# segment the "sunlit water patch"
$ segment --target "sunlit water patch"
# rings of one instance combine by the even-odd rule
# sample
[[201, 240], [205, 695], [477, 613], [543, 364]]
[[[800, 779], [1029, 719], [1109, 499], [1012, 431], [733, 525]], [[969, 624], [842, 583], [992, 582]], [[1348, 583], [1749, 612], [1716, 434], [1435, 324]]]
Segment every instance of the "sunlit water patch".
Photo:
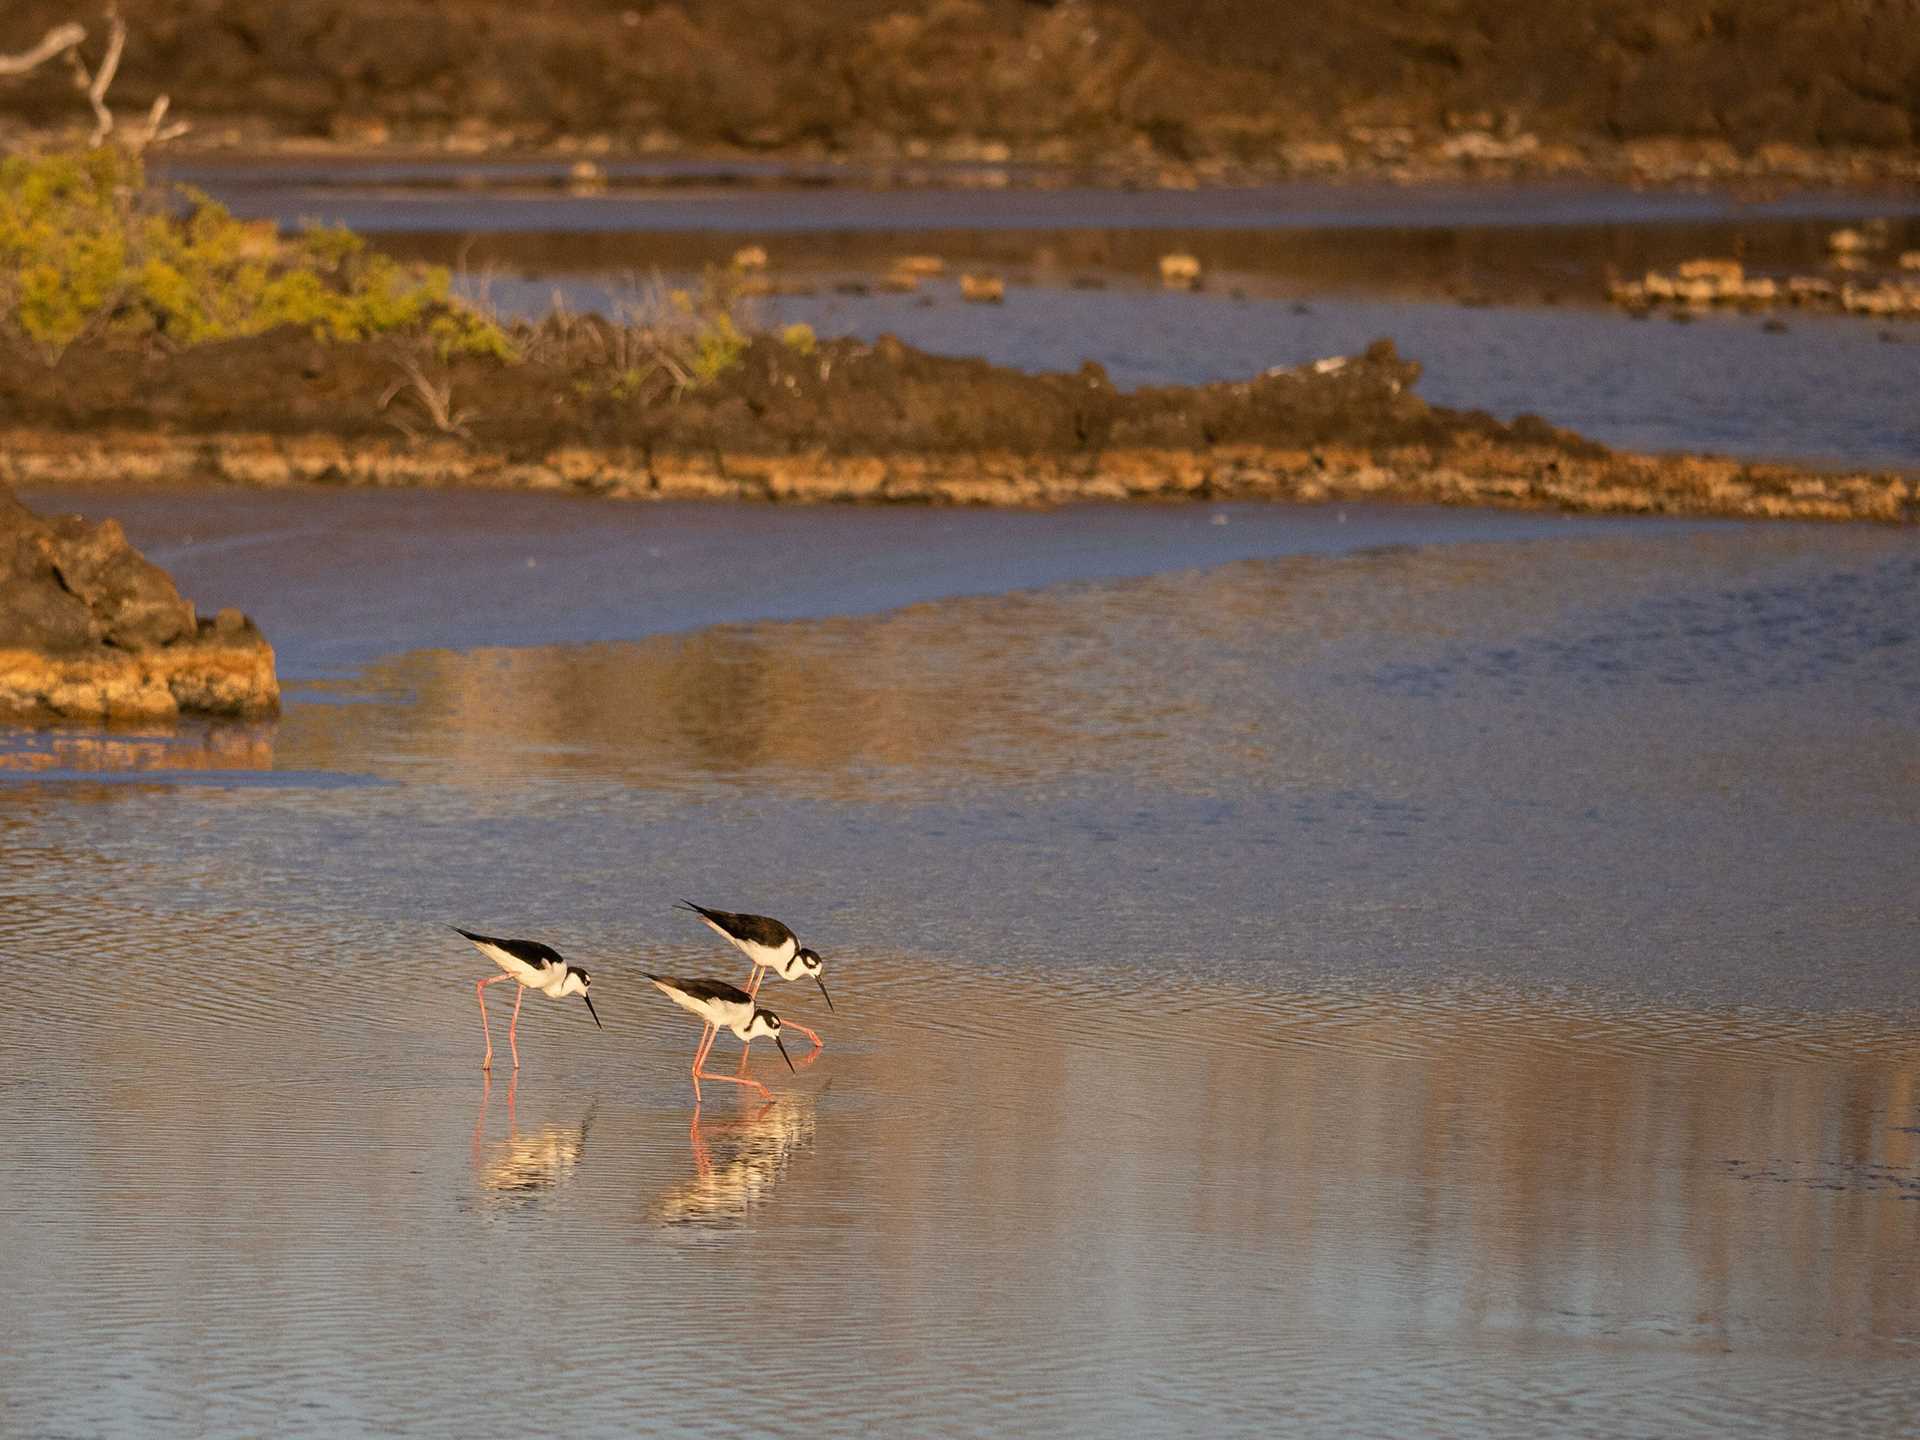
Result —
[[[834, 511], [778, 515], [803, 577], [783, 606], [650, 626], [641, 584], [600, 609], [556, 580], [492, 610], [449, 603], [485, 530], [473, 497], [437, 497], [449, 522], [401, 563], [301, 573], [290, 648], [345, 704], [299, 702], [273, 727], [15, 737], [0, 785], [0, 947], [36, 978], [0, 993], [8, 1194], [0, 1213], [0, 1382], [7, 1428], [26, 1434], [485, 1433], [505, 1413], [542, 1432], [607, 1435], [710, 1424], [716, 1364], [749, 1372], [728, 1419], [756, 1433], [1272, 1432], [1638, 1435], [1900, 1433], [1916, 1416], [1920, 1113], [1915, 1041], [1920, 561], [1903, 531], [1792, 527], [1541, 527], [1212, 557], [1165, 511], [1167, 570], [1135, 531], [1109, 574], [1048, 570], [1046, 530], [996, 529], [1012, 591], [927, 543], [928, 589], [840, 615], [805, 566], [906, 542]], [[699, 1031], [641, 972], [744, 977], [744, 966], [670, 906], [680, 896], [781, 914], [826, 956], [835, 1013], [809, 987], [771, 981], [763, 998], [828, 1041], [797, 1074], [754, 1047], [772, 1106], [713, 1091], [696, 1115], [688, 1073]], [[473, 983], [490, 972], [453, 925], [542, 937], [591, 970], [602, 1032], [575, 1001], [526, 1000], [514, 1076], [492, 1002], [496, 1072], [484, 1080]], [[665, 557], [726, 555], [707, 517], [494, 499], [521, 524], [499, 550], [564, 551], [542, 514], [613, 575], [621, 549], [582, 517], [646, 514]], [[395, 633], [465, 641], [381, 657], [321, 644], [327, 614], [392, 615]], [[275, 573], [180, 539], [179, 557], [243, 586]], [[365, 777], [350, 785], [247, 785], [280, 774]], [[584, 643], [499, 644], [505, 624]]]

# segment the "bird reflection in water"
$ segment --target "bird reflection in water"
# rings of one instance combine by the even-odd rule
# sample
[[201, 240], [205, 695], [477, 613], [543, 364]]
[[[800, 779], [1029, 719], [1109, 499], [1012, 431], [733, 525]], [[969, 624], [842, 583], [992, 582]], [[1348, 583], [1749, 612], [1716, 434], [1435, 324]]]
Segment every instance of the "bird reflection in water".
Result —
[[483, 1204], [492, 1209], [524, 1209], [570, 1181], [583, 1156], [597, 1101], [576, 1126], [548, 1123], [523, 1133], [518, 1127], [514, 1108], [517, 1077], [508, 1084], [506, 1098], [508, 1130], [505, 1140], [487, 1142], [484, 1138], [487, 1107], [492, 1081], [490, 1075], [484, 1081], [481, 1104], [473, 1135], [473, 1164]]
[[649, 1220], [663, 1226], [717, 1226], [740, 1222], [769, 1197], [798, 1155], [811, 1147], [814, 1137], [817, 1094], [787, 1094], [734, 1119], [704, 1123], [697, 1107], [689, 1130], [695, 1173], [661, 1193], [649, 1207]]

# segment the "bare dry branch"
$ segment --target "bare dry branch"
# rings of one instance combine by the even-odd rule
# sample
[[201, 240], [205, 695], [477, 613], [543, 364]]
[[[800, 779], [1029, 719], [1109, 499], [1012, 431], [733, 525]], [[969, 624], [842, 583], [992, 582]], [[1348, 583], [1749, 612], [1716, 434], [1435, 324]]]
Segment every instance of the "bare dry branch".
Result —
[[[466, 423], [479, 417], [475, 412], [457, 409], [452, 405], [452, 384], [450, 379], [435, 383], [418, 360], [408, 359], [402, 365], [403, 376], [391, 383], [381, 397], [378, 408], [385, 412], [394, 400], [404, 394], [413, 398], [441, 433], [471, 438]], [[402, 415], [389, 414], [388, 419], [412, 439], [418, 434]]]
[[17, 55], [0, 55], [0, 78], [25, 74], [58, 55], [72, 50], [86, 39], [85, 28], [76, 23], [69, 22], [50, 29], [37, 45]]
[[149, 146], [180, 137], [192, 129], [189, 121], [176, 121], [170, 124], [164, 123], [170, 103], [169, 97], [163, 94], [156, 98], [142, 127], [137, 131], [123, 132], [123, 140], [136, 154], [144, 152]]
[[106, 52], [97, 72], [90, 72], [76, 47], [67, 51], [67, 58], [75, 73], [75, 85], [84, 91], [95, 116], [96, 126], [89, 144], [98, 147], [114, 129], [114, 117], [105, 103], [105, 95], [116, 73], [125, 46], [126, 28], [115, 7], [108, 6], [109, 35]]
[[[123, 57], [128, 31], [115, 6], [109, 3], [105, 13], [108, 29], [106, 49], [97, 70], [91, 69], [79, 49], [86, 37], [84, 27], [71, 23], [52, 29], [34, 49], [19, 56], [0, 56], [0, 77], [22, 72], [62, 52], [73, 74], [74, 85], [85, 94], [96, 121], [90, 144], [96, 148], [117, 130], [115, 118], [105, 99]], [[137, 156], [151, 146], [180, 137], [191, 129], [189, 122], [176, 120], [168, 124], [169, 96], [156, 96], [143, 125], [122, 127], [118, 133], [121, 144]]]

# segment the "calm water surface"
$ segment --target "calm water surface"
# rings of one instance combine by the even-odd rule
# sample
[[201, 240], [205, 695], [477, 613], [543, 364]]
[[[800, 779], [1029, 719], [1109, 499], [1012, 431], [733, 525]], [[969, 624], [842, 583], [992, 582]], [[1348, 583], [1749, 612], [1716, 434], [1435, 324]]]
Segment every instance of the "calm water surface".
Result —
[[[1234, 380], [1331, 356], [1357, 354], [1383, 335], [1424, 367], [1418, 393], [1433, 404], [1488, 411], [1504, 419], [1532, 412], [1610, 445], [1637, 450], [1710, 452], [1748, 457], [1920, 470], [1920, 324], [1890, 330], [1853, 317], [1794, 314], [1785, 333], [1766, 332], [1761, 316], [1713, 315], [1684, 326], [1595, 308], [1477, 307], [1437, 300], [1364, 298], [1351, 295], [1193, 295], [1127, 288], [1092, 291], [1040, 284], [1010, 289], [1004, 306], [966, 305], [949, 282], [920, 295], [819, 293], [770, 299], [760, 308], [769, 323], [806, 322], [822, 335], [895, 336], [931, 352], [984, 358], [1029, 371], [1070, 371], [1092, 358], [1123, 388]], [[604, 276], [490, 281], [493, 300], [509, 313], [543, 315], [557, 289], [576, 310], [611, 310], [634, 289]]]
[[[121, 515], [198, 597], [263, 613], [295, 685], [285, 718], [260, 727], [11, 735], [0, 755], [0, 943], [55, 978], [0, 994], [6, 1205], [0, 1208], [0, 1428], [9, 1434], [696, 1433], [717, 1427], [713, 1372], [734, 1376], [724, 1427], [777, 1436], [865, 1426], [893, 1433], [1896, 1434], [1920, 1424], [1920, 973], [1920, 551], [1908, 533], [1857, 528], [1631, 525], [1417, 511], [1095, 510], [1029, 515], [670, 508], [478, 495], [67, 495], [68, 504]], [[796, 1077], [756, 1055], [772, 1106], [715, 1095], [695, 1117], [685, 1073], [697, 1034], [638, 974], [741, 972], [669, 903], [679, 895], [781, 913], [826, 955], [838, 1015], [795, 985], [772, 998], [829, 1043]], [[592, 968], [605, 1034], [576, 1005], [530, 1000], [520, 1077], [482, 1081], [471, 985], [486, 969], [446, 923], [540, 935]]]
[[[173, 172], [251, 217], [346, 223], [404, 255], [458, 265], [464, 282], [508, 315], [543, 316], [555, 302], [608, 314], [639, 299], [653, 278], [686, 284], [748, 243], [768, 248], [775, 278], [814, 293], [783, 296], [762, 308], [766, 323], [807, 322], [824, 335], [893, 333], [919, 347], [1034, 370], [1071, 370], [1094, 358], [1124, 387], [1243, 379], [1267, 368], [1357, 352], [1384, 335], [1427, 368], [1420, 392], [1431, 401], [1511, 417], [1531, 411], [1611, 445], [1920, 470], [1920, 324], [1788, 312], [1785, 333], [1765, 332], [1761, 316], [1712, 316], [1690, 326], [1638, 321], [1603, 307], [1606, 280], [1701, 255], [1742, 255], [1757, 271], [1827, 274], [1831, 229], [1877, 217], [1887, 227], [1885, 257], [1920, 244], [1920, 208], [1910, 197], [1814, 192], [1743, 198], [1722, 191], [1628, 190], [1576, 185], [1289, 185], [1173, 191], [1053, 183], [1046, 175], [1011, 172], [1006, 189], [968, 186], [969, 167], [932, 167], [919, 184], [877, 189], [859, 168], [654, 161], [610, 165], [611, 191], [586, 197], [555, 192], [564, 162], [187, 163]], [[954, 273], [912, 295], [867, 293], [900, 254], [929, 252], [1012, 279], [1004, 307], [962, 304]], [[1190, 250], [1206, 265], [1207, 294], [1164, 294], [1153, 286], [1160, 254]]]

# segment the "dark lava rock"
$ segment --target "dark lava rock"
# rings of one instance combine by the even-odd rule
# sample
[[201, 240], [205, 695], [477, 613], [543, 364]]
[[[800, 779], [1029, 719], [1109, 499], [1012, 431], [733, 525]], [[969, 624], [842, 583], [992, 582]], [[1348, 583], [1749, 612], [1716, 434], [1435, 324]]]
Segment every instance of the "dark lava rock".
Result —
[[41, 519], [0, 486], [0, 713], [13, 718], [166, 718], [185, 710], [251, 716], [277, 710], [278, 691], [271, 648], [239, 611], [222, 611], [219, 619], [202, 624], [166, 573], [136, 552], [115, 520], [90, 522], [76, 515]]
[[192, 603], [181, 598], [169, 575], [134, 550], [117, 521], [108, 519], [95, 523], [73, 514], [51, 520], [53, 565], [64, 587], [87, 606], [99, 625], [104, 643], [125, 650], [140, 650], [168, 644], [196, 633], [196, 618]]

